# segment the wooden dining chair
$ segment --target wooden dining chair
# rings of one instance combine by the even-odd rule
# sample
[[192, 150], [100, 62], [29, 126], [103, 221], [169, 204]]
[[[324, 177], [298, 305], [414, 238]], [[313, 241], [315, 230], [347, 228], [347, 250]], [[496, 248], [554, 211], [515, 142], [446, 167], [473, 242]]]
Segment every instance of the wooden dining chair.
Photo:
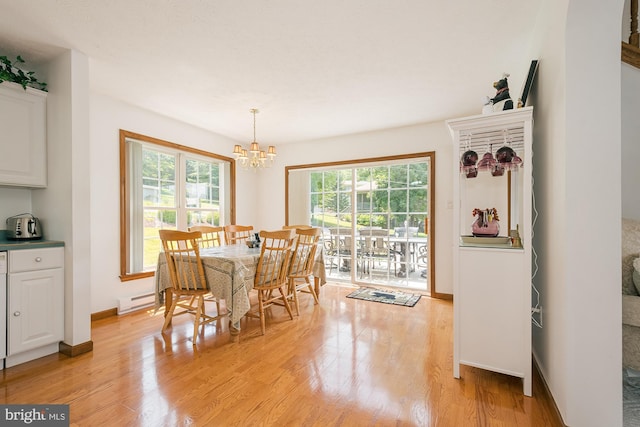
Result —
[[[196, 344], [199, 326], [217, 320], [221, 317], [218, 312], [216, 317], [207, 315], [205, 311], [204, 300], [205, 295], [209, 293], [199, 252], [198, 239], [202, 237], [199, 231], [189, 232], [170, 230], [160, 230], [159, 234], [163, 247], [172, 288], [172, 298], [169, 310], [165, 315], [165, 321], [162, 328], [163, 334], [171, 322], [177, 307], [183, 308], [186, 312], [195, 314], [193, 344]], [[195, 308], [192, 302], [195, 297]]]
[[202, 235], [198, 242], [200, 248], [216, 247], [224, 244], [224, 227], [220, 226], [202, 225], [195, 225], [188, 228], [188, 231], [200, 231]]
[[226, 244], [230, 245], [237, 244], [245, 244], [245, 241], [249, 240], [251, 236], [253, 230], [253, 226], [235, 225], [224, 225], [224, 232]]
[[293, 229], [308, 229], [313, 228], [312, 226], [308, 225], [299, 224], [297, 225], [285, 225], [281, 228], [284, 230]]
[[[310, 278], [313, 274], [313, 268], [317, 249], [319, 245], [322, 232], [321, 228], [297, 228], [296, 232], [295, 247], [289, 269], [288, 278], [289, 282], [288, 291], [288, 296], [293, 299], [296, 309], [297, 316], [299, 313], [299, 308], [298, 293], [303, 292], [310, 293], [313, 297], [315, 304], [318, 304], [318, 299]], [[303, 283], [299, 283], [301, 279]]]
[[[188, 231], [197, 231], [201, 232], [202, 236], [198, 241], [199, 247], [200, 248], [218, 247], [224, 245], [224, 227], [220, 226], [214, 226], [203, 224], [201, 225], [194, 225], [188, 228]], [[215, 302], [218, 315], [221, 314], [220, 304], [220, 300], [211, 294], [205, 295], [205, 301]], [[192, 298], [192, 303], [195, 303], [195, 298]]]
[[[257, 309], [250, 309], [246, 316], [260, 319], [262, 335], [266, 332], [265, 309], [273, 305], [277, 301], [281, 301], [293, 321], [293, 315], [287, 297], [288, 274], [291, 257], [291, 249], [295, 235], [295, 230], [279, 230], [277, 231], [260, 231], [260, 237], [262, 241], [260, 256], [256, 270], [253, 289], [257, 291]], [[277, 296], [276, 290], [280, 293]]]

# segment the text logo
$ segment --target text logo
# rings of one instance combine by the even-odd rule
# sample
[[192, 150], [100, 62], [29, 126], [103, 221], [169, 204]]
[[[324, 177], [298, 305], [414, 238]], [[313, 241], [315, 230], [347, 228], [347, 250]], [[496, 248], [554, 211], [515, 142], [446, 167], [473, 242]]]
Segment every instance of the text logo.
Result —
[[69, 427], [69, 405], [0, 405], [0, 426], [28, 426], [51, 427]]

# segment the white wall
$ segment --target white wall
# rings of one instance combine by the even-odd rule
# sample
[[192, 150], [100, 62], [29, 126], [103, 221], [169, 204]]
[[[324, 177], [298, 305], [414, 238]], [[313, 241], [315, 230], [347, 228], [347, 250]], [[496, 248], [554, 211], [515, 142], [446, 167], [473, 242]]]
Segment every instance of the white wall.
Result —
[[[90, 135], [91, 153], [90, 157], [91, 181], [91, 221], [92, 225], [91, 240], [91, 287], [92, 291], [91, 304], [91, 312], [97, 312], [117, 307], [118, 298], [154, 291], [154, 279], [150, 278], [124, 282], [120, 282], [119, 209], [119, 130], [123, 129], [160, 139], [212, 152], [230, 156], [235, 141], [177, 121], [129, 105], [99, 94], [92, 94], [90, 109], [91, 131]], [[254, 201], [244, 189], [253, 187], [257, 178], [250, 172], [242, 170], [237, 172], [238, 197], [237, 204], [237, 223], [254, 223]]]
[[6, 218], [18, 214], [32, 211], [31, 196], [31, 190], [29, 189], [6, 187], [8, 188], [0, 188], [0, 229], [6, 229]]
[[622, 216], [626, 218], [640, 219], [640, 122], [637, 118], [640, 112], [640, 70], [623, 62], [621, 75], [622, 83], [622, 107], [621, 111], [622, 117]]
[[[535, 100], [534, 171], [537, 207], [540, 214], [536, 225], [534, 242], [540, 268], [534, 281], [542, 295], [543, 329], [533, 328], [534, 353], [565, 422], [568, 426], [622, 426], [621, 365], [620, 221], [621, 212], [620, 149], [620, 26], [623, 0], [604, 2], [596, 0], [546, 1], [537, 32], [540, 64]], [[593, 211], [599, 213], [594, 221]]]
[[[621, 274], [621, 179], [620, 175], [621, 155], [621, 94], [620, 27], [623, 1], [571, 0], [567, 23], [566, 100], [567, 161], [566, 165], [567, 189], [567, 225], [566, 242], [589, 247], [589, 251], [577, 251], [574, 245], [567, 245], [567, 287], [565, 308], [570, 316], [566, 326], [568, 344], [566, 381], [571, 387], [566, 409], [567, 419], [572, 425], [597, 426], [622, 424], [622, 383], [621, 361], [622, 357], [621, 294], [620, 282]], [[593, 232], [591, 218], [584, 214], [586, 209], [605, 212], [598, 220], [608, 225]], [[585, 180], [585, 171], [595, 171], [602, 167], [603, 156], [610, 168], [598, 173], [589, 174]], [[584, 90], [595, 82], [608, 82], [594, 92]], [[605, 109], [593, 108], [594, 104], [609, 106]], [[617, 285], [609, 287], [602, 286], [610, 283]], [[578, 162], [574, 156], [580, 153]], [[598, 63], [594, 67], [594, 57]]]
[[88, 92], [89, 84], [88, 58], [82, 54], [74, 51], [66, 51], [46, 65], [43, 78], [48, 83], [47, 112], [48, 185], [46, 189], [32, 190], [33, 213], [42, 219], [45, 238], [65, 241], [65, 331], [64, 342], [73, 346], [90, 341], [90, 267], [89, 246], [91, 229], [89, 219], [89, 186], [90, 174], [88, 162], [89, 153], [89, 122], [88, 118], [89, 98]]
[[[236, 173], [237, 191], [237, 224], [253, 224], [256, 229], [279, 229], [284, 224], [284, 166], [430, 151], [436, 151], [436, 172], [435, 231], [437, 252], [435, 269], [437, 292], [452, 293], [451, 274], [451, 211], [452, 175], [450, 171], [452, 144], [444, 123], [428, 124], [346, 136], [320, 141], [313, 141], [278, 146], [278, 155], [273, 167], [255, 172], [239, 168]], [[116, 307], [118, 298], [153, 291], [154, 278], [122, 282], [119, 278], [119, 169], [118, 130], [123, 129], [221, 154], [231, 153], [235, 141], [131, 106], [103, 95], [93, 94], [91, 98], [91, 216], [93, 227], [91, 239], [91, 313]]]
[[260, 204], [260, 214], [257, 223], [260, 227], [267, 229], [276, 229], [282, 227], [285, 214], [284, 170], [285, 166], [320, 163], [432, 151], [436, 152], [435, 159], [435, 212], [433, 233], [435, 237], [435, 283], [437, 293], [452, 293], [452, 190], [452, 140], [443, 121], [438, 123], [410, 126], [365, 133], [348, 135], [326, 139], [278, 146], [279, 153], [274, 168], [257, 172], [261, 175], [259, 196]]
[[566, 369], [566, 333], [564, 326], [568, 320], [563, 307], [565, 296], [564, 264], [565, 238], [562, 233], [565, 228], [566, 218], [564, 214], [566, 195], [565, 181], [562, 175], [566, 159], [564, 117], [565, 92], [564, 87], [564, 36], [567, 0], [557, 7], [546, 1], [539, 22], [538, 32], [540, 45], [532, 49], [538, 52], [539, 66], [531, 102], [534, 106], [534, 125], [533, 164], [535, 202], [539, 214], [535, 223], [533, 245], [538, 257], [537, 262], [538, 270], [533, 282], [539, 291], [542, 310], [543, 329], [532, 327], [533, 352], [544, 377], [548, 384], [566, 424], [566, 397], [568, 385], [563, 377]]

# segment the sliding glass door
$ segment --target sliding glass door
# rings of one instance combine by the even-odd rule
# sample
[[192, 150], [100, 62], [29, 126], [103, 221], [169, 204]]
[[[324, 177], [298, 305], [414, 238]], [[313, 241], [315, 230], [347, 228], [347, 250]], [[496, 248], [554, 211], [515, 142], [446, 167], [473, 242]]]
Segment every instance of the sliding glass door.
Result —
[[306, 223], [323, 228], [324, 254], [328, 280], [418, 289], [429, 291], [430, 248], [428, 232], [433, 186], [429, 184], [432, 179], [432, 156], [424, 155], [417, 157], [337, 165], [315, 165], [309, 168], [288, 170], [288, 185], [287, 210], [289, 223]]
[[356, 168], [354, 172], [357, 179], [355, 211], [359, 245], [360, 268], [359, 279], [364, 282], [393, 284], [397, 286], [426, 288], [426, 273], [427, 235], [425, 229], [428, 216], [428, 190], [427, 183], [428, 161], [415, 163]]

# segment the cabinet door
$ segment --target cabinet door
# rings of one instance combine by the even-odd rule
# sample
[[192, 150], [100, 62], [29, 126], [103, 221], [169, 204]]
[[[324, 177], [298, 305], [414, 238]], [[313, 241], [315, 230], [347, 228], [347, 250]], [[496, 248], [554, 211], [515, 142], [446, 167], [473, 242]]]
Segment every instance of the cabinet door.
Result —
[[8, 356], [63, 340], [64, 328], [63, 268], [53, 269], [10, 274], [8, 284]]
[[467, 248], [459, 251], [459, 288], [455, 298], [454, 308], [458, 314], [459, 353], [460, 363], [517, 376], [523, 377], [531, 357], [529, 346], [526, 342], [526, 329], [529, 325], [529, 316], [526, 295], [529, 291], [529, 283], [523, 280], [525, 254], [522, 250], [477, 249]]
[[46, 187], [47, 168], [46, 159], [46, 92], [29, 88], [25, 91], [19, 84], [4, 82], [0, 86], [0, 128], [2, 132], [2, 138], [0, 138], [0, 184], [33, 187]]

